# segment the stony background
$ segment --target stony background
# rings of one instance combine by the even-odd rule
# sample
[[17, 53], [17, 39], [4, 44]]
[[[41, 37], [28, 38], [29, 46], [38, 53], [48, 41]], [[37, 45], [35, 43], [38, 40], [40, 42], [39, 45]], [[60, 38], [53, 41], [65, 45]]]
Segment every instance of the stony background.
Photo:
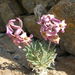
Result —
[[[16, 17], [20, 17], [23, 21], [24, 26], [23, 29], [29, 33], [27, 34], [31, 34], [31, 33], [35, 36], [33, 37], [39, 38], [43, 38], [40, 35], [39, 31], [40, 27], [41, 26], [36, 23], [37, 21], [36, 16], [34, 14], [34, 7], [35, 9], [36, 5], [41, 4], [44, 6], [48, 14], [49, 13], [54, 14], [56, 17], [57, 18], [61, 20], [65, 19], [67, 24], [67, 26], [66, 30], [64, 34], [59, 34], [61, 38], [60, 43], [59, 55], [63, 55], [62, 56], [57, 58], [57, 65], [59, 66], [56, 66], [57, 70], [58, 71], [54, 70], [53, 72], [53, 70], [49, 72], [49, 75], [73, 75], [75, 74], [74, 70], [75, 72], [75, 65], [74, 67], [75, 59], [75, 0], [31, 0], [33, 1], [29, 0], [0, 0], [0, 75], [29, 75], [26, 73], [30, 73], [30, 75], [32, 74], [28, 71], [31, 71], [30, 67], [29, 67], [27, 62], [23, 51], [22, 50], [18, 50], [18, 48], [14, 46], [9, 38], [5, 35], [6, 29], [5, 27], [8, 22], [8, 20], [9, 20]], [[67, 53], [71, 55], [69, 55], [65, 54]]]

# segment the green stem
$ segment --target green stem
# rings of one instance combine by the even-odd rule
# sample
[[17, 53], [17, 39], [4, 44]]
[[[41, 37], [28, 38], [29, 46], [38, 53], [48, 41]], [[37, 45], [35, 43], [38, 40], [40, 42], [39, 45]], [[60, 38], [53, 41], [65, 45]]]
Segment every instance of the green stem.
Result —
[[56, 44], [54, 44], [53, 49], [54, 50], [56, 46]]
[[48, 50], [49, 52], [50, 48], [51, 42], [49, 40]]

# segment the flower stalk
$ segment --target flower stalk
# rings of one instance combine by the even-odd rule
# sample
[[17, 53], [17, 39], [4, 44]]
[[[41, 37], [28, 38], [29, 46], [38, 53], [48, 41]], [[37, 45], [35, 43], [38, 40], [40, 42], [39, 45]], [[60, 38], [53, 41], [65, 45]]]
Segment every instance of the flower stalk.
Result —
[[49, 42], [48, 49], [49, 50], [50, 50], [51, 42]]

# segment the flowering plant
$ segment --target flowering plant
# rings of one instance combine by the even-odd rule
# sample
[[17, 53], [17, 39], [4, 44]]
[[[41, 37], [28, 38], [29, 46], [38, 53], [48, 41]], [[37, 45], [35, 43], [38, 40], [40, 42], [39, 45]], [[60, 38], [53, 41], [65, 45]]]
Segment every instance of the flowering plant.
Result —
[[[26, 32], [23, 31], [22, 26], [23, 28], [22, 20], [19, 18], [9, 20], [8, 24], [6, 25], [7, 31], [8, 32], [6, 32], [8, 36], [12, 39], [13, 43], [19, 47], [20, 48], [25, 48], [23, 49], [26, 53], [26, 55], [28, 62], [29, 62], [33, 65], [32, 67], [34, 71], [35, 69], [36, 73], [38, 73], [40, 75], [47, 75], [47, 67], [50, 67], [51, 64], [54, 60], [56, 55], [55, 51], [55, 47], [54, 49], [52, 48], [50, 48], [51, 41], [52, 42], [56, 44], [59, 44], [60, 38], [58, 34], [60, 32], [64, 33], [65, 31], [63, 30], [67, 27], [66, 26], [65, 20], [62, 20], [62, 21], [58, 19], [56, 19], [54, 15], [48, 14], [47, 15], [43, 15], [39, 20], [37, 23], [41, 25], [40, 32], [42, 36], [45, 40], [49, 40], [49, 46], [45, 43], [37, 42], [39, 41], [31, 42], [32, 40], [33, 35], [32, 34], [28, 37], [26, 33]], [[15, 22], [18, 21], [19, 23], [19, 25], [16, 25]]]

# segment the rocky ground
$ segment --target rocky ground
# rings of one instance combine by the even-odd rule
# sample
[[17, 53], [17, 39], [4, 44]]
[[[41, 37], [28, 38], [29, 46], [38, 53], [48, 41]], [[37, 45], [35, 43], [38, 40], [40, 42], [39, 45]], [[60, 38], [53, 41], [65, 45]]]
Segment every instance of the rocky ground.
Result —
[[[31, 71], [30, 67], [29, 67], [25, 57], [24, 51], [19, 49], [13, 44], [12, 43], [10, 39], [4, 34], [0, 34], [0, 75], [33, 75], [33, 73]], [[66, 56], [62, 56], [57, 58], [56, 61], [56, 70], [49, 70], [49, 71], [48, 75], [74, 75], [75, 73], [75, 64], [74, 66], [75, 62], [75, 57], [70, 55]]]

